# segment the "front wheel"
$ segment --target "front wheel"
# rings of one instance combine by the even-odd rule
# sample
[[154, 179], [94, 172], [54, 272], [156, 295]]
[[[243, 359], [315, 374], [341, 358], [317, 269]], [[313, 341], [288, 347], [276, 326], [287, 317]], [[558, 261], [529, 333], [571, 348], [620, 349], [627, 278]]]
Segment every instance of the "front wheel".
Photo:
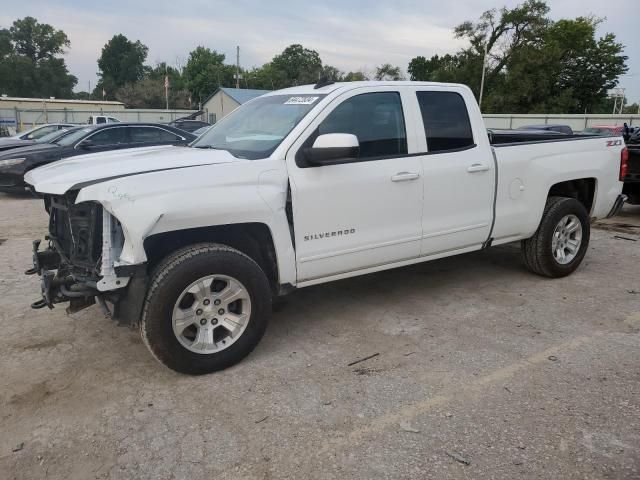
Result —
[[205, 374], [226, 368], [240, 361], [254, 349], [264, 333], [271, 310], [271, 292], [267, 278], [257, 263], [239, 251], [223, 245], [213, 244], [200, 244], [180, 249], [163, 261], [156, 269], [152, 277], [141, 320], [141, 337], [155, 358], [168, 367], [178, 372], [190, 374]]
[[590, 225], [587, 211], [582, 203], [575, 199], [563, 197], [550, 197], [547, 202], [540, 225], [534, 235], [529, 239], [522, 241], [522, 250], [524, 262], [527, 268], [536, 274], [554, 278], [566, 276], [575, 271], [582, 261], [587, 251], [590, 235]]

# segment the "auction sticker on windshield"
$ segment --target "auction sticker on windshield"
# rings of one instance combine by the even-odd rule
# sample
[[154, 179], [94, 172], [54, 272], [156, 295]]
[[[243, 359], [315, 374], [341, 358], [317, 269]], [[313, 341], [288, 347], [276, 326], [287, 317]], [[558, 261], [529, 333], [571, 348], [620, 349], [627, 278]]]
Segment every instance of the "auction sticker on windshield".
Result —
[[291, 97], [283, 104], [288, 105], [307, 105], [312, 104], [316, 101], [317, 101], [319, 97], [315, 96], [311, 97], [307, 96], [299, 96], [295, 97]]

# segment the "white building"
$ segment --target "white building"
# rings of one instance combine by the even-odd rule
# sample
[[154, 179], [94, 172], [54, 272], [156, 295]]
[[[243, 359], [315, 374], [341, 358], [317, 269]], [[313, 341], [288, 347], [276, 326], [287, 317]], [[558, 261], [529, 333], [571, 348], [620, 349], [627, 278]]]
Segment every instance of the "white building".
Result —
[[242, 104], [252, 99], [269, 92], [268, 90], [246, 89], [229, 88], [221, 87], [217, 89], [203, 102], [201, 110], [204, 112], [203, 119], [212, 124], [219, 120], [234, 110]]

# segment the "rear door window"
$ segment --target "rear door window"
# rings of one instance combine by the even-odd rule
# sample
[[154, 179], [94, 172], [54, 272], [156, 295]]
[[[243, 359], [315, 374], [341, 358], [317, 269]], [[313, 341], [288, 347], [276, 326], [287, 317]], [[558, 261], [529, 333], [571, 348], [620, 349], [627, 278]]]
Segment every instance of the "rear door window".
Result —
[[92, 141], [93, 145], [99, 146], [114, 145], [126, 143], [125, 129], [120, 127], [115, 128], [107, 128], [96, 133], [88, 138], [88, 139]]
[[424, 126], [427, 144], [429, 152], [445, 152], [474, 146], [473, 135], [466, 105], [461, 95], [453, 92], [419, 91], [417, 97], [420, 108]]
[[152, 127], [129, 127], [130, 135], [130, 139], [132, 143], [151, 143], [174, 142], [181, 140], [181, 138], [174, 134], [163, 129]]

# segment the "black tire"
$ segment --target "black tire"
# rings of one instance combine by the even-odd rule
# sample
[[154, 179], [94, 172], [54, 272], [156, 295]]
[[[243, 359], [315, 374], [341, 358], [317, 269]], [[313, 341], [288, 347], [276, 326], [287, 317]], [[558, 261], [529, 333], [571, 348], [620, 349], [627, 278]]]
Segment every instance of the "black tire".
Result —
[[[169, 256], [157, 266], [152, 276], [145, 301], [140, 324], [141, 337], [155, 358], [167, 367], [181, 373], [196, 375], [210, 373], [227, 368], [239, 362], [253, 350], [264, 334], [271, 312], [271, 290], [266, 275], [255, 261], [239, 251], [224, 245], [216, 244], [197, 244], [178, 250]], [[193, 352], [184, 347], [177, 339], [172, 326], [172, 315], [175, 304], [184, 289], [194, 281], [212, 274], [225, 275], [238, 280], [248, 291], [251, 303], [251, 311], [247, 326], [234, 343], [225, 349], [215, 353], [206, 354]]]
[[[567, 276], [577, 269], [584, 257], [588, 247], [590, 235], [590, 225], [587, 211], [582, 203], [575, 199], [563, 197], [549, 197], [546, 204], [541, 222], [535, 234], [530, 238], [522, 241], [522, 254], [525, 265], [529, 270], [539, 275], [555, 278]], [[552, 239], [555, 228], [563, 217], [570, 214], [574, 215], [579, 219], [582, 229], [582, 242], [574, 259], [566, 264], [559, 263], [555, 258], [552, 251]]]

